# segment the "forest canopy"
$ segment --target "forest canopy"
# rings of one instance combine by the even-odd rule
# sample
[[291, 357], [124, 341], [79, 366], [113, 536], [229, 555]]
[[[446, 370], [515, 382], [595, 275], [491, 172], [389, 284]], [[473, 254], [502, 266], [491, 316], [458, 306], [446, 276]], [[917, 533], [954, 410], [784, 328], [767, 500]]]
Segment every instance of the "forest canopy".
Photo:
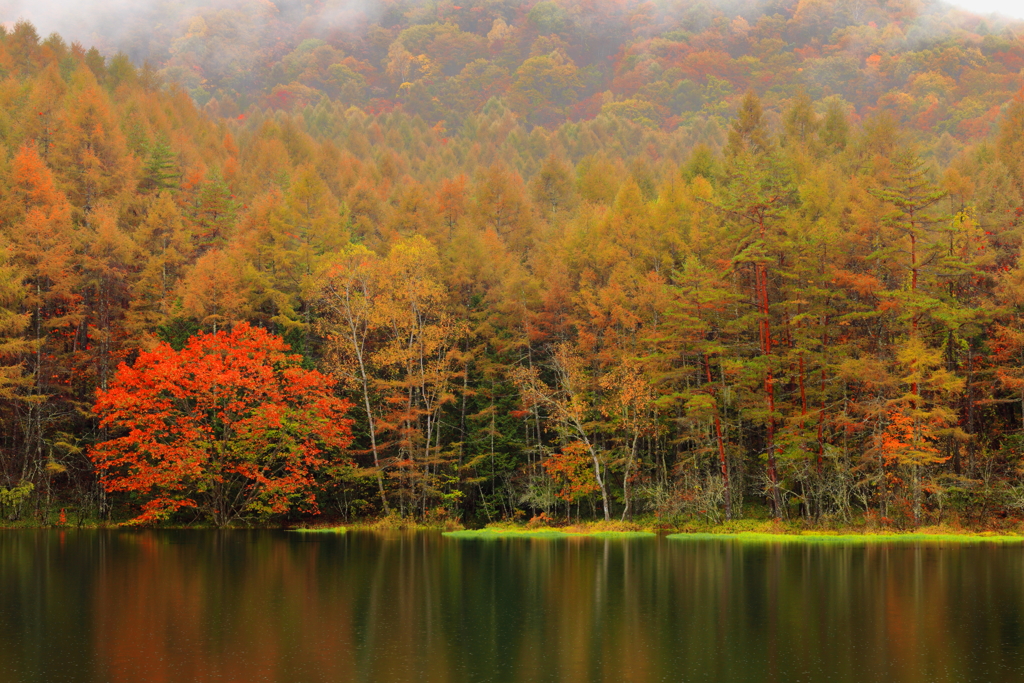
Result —
[[[940, 519], [988, 525], [1019, 518], [1024, 505], [1021, 465], [1024, 431], [1024, 93], [1021, 25], [921, 2], [782, 0], [748, 3], [582, 1], [341, 4], [238, 2], [156, 3], [89, 48], [19, 21], [0, 30], [0, 511], [45, 522], [62, 506], [88, 518], [133, 519], [150, 500], [104, 465], [132, 427], [103, 418], [105, 405], [134, 370], [216, 339], [256, 333], [348, 408], [352, 443], [282, 496], [232, 509], [232, 520], [289, 519], [315, 509], [338, 519], [387, 513], [469, 521], [566, 516], [724, 519], [748, 514], [913, 526]], [[159, 515], [186, 522], [227, 508], [190, 499], [160, 508]]]

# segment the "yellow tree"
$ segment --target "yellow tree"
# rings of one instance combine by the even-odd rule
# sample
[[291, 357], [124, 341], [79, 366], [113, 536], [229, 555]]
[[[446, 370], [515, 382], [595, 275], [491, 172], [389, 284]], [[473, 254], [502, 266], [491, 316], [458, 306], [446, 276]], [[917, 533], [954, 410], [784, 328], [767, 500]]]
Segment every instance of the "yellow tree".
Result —
[[251, 308], [252, 279], [243, 256], [237, 248], [228, 250], [216, 249], [207, 252], [185, 271], [177, 289], [183, 313], [196, 319], [200, 325], [213, 331], [250, 319], [252, 313]]
[[290, 310], [280, 312], [276, 321], [280, 324], [299, 324], [307, 327], [311, 320], [310, 300], [316, 276], [347, 242], [347, 233], [337, 201], [312, 165], [306, 164], [297, 169], [278, 209], [270, 216], [271, 230], [270, 261], [266, 266], [271, 270], [275, 288], [288, 296]]
[[[451, 312], [447, 291], [441, 280], [441, 263], [435, 247], [423, 236], [415, 236], [395, 242], [386, 256], [380, 257], [360, 247], [353, 248], [321, 278], [319, 289], [329, 356], [338, 374], [348, 377], [361, 393], [375, 469], [399, 481], [399, 507], [404, 514], [418, 504], [423, 512], [429, 499], [441, 497], [440, 478], [446, 459], [443, 448], [441, 411], [455, 399], [456, 381], [463, 367], [458, 344], [468, 333], [468, 326]], [[388, 506], [379, 474], [378, 485], [385, 510]]]
[[378, 322], [375, 316], [375, 304], [380, 295], [381, 280], [377, 275], [380, 269], [378, 256], [361, 245], [352, 245], [322, 276], [318, 284], [319, 306], [322, 316], [319, 322], [320, 329], [328, 342], [328, 362], [333, 372], [358, 390], [365, 417], [370, 449], [381, 503], [386, 514], [390, 510], [383, 482], [379, 407], [375, 410], [378, 396], [375, 383], [376, 379], [369, 355], [378, 336]]
[[600, 378], [598, 383], [604, 394], [600, 409], [621, 452], [623, 463], [623, 521], [632, 513], [632, 482], [637, 472], [639, 446], [643, 438], [653, 436], [657, 428], [655, 409], [656, 393], [642, 366], [637, 361], [627, 359]]
[[52, 168], [57, 169], [70, 200], [76, 209], [88, 214], [99, 199], [113, 198], [132, 187], [140, 166], [138, 159], [129, 153], [125, 139], [107, 96], [98, 85], [88, 68], [81, 65], [74, 75], [72, 87], [67, 96], [70, 105], [64, 111], [54, 138]]
[[[105, 389], [119, 361], [127, 351], [125, 324], [132, 290], [137, 280], [137, 262], [141, 257], [134, 242], [118, 222], [114, 207], [106, 202], [99, 202], [88, 216], [82, 228], [83, 247], [79, 256], [80, 266], [79, 291], [83, 294], [82, 321], [80, 328], [85, 330], [85, 339], [79, 341], [85, 350], [83, 360], [89, 369], [88, 374], [100, 388]], [[93, 388], [88, 382], [84, 387], [86, 392], [91, 392]]]
[[25, 461], [23, 479], [43, 463], [43, 436], [46, 426], [47, 401], [54, 397], [68, 394], [73, 376], [73, 352], [76, 347], [75, 340], [81, 321], [81, 296], [77, 285], [75, 255], [78, 235], [71, 218], [71, 207], [64, 194], [57, 189], [54, 177], [33, 146], [27, 145], [19, 149], [11, 163], [10, 185], [5, 197], [9, 223], [3, 227], [9, 244], [9, 263], [20, 271], [23, 280], [25, 297], [21, 303], [22, 311], [29, 313], [31, 347], [25, 349], [30, 355], [24, 358], [32, 386], [27, 418], [20, 422], [26, 454], [31, 454]]
[[32, 342], [26, 337], [31, 317], [23, 308], [27, 294], [23, 281], [23, 273], [10, 263], [11, 258], [8, 246], [0, 242], [0, 401], [7, 401], [17, 398], [22, 388], [27, 386], [31, 383], [24, 375], [23, 359], [32, 349]]
[[374, 311], [386, 335], [372, 356], [374, 364], [382, 371], [381, 385], [388, 390], [387, 402], [392, 409], [387, 419], [398, 438], [397, 446], [407, 474], [422, 481], [420, 503], [424, 511], [428, 497], [440, 495], [435, 476], [444, 462], [442, 451], [441, 409], [455, 399], [455, 380], [462, 367], [458, 344], [469, 332], [467, 324], [455, 317], [449, 309], [447, 292], [441, 280], [441, 263], [435, 247], [424, 237], [417, 235], [395, 243], [383, 263], [383, 277], [388, 286], [381, 287]]
[[994, 357], [998, 363], [995, 370], [996, 377], [1002, 387], [1019, 397], [1021, 410], [1021, 430], [1024, 431], [1024, 315], [1024, 254], [1017, 259], [1013, 268], [1001, 273], [996, 291], [997, 302], [1006, 308], [1008, 314], [1002, 317], [1002, 324], [995, 325], [994, 345]]
[[142, 262], [131, 300], [128, 326], [136, 340], [147, 340], [154, 330], [167, 323], [172, 316], [177, 285], [193, 252], [190, 237], [178, 208], [169, 192], [162, 190], [151, 203], [141, 224], [135, 231], [134, 239], [140, 252]]

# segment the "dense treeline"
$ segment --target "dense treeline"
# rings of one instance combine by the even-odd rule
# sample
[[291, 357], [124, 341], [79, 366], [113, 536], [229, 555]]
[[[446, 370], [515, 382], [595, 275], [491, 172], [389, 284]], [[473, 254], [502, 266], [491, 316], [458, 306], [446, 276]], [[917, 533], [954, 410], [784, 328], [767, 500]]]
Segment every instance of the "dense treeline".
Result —
[[[117, 368], [163, 341], [180, 350], [197, 334], [251, 325], [281, 335], [311, 368], [335, 376], [355, 422], [350, 452], [315, 480], [316, 504], [327, 514], [347, 517], [388, 512], [481, 520], [549, 515], [736, 517], [765, 510], [779, 516], [914, 524], [942, 516], [983, 523], [1020, 513], [1024, 498], [1019, 472], [1024, 425], [1024, 263], [1020, 262], [1024, 195], [1024, 106], [1019, 75], [1004, 66], [1021, 45], [998, 43], [1004, 57], [973, 63], [988, 79], [948, 75], [959, 98], [981, 97], [987, 123], [964, 127], [948, 98], [927, 125], [882, 97], [855, 102], [795, 78], [780, 85], [760, 78], [751, 60], [732, 56], [740, 91], [714, 95], [696, 110], [665, 104], [672, 117], [634, 116], [614, 92], [598, 111], [569, 113], [563, 89], [533, 89], [533, 105], [516, 100], [523, 61], [509, 87], [463, 109], [440, 90], [436, 95], [458, 118], [442, 120], [403, 101], [388, 107], [333, 92], [282, 108], [260, 98], [263, 84], [234, 86], [253, 101], [243, 114], [210, 106], [172, 82], [174, 60], [136, 67], [124, 53], [108, 58], [21, 23], [0, 34], [0, 504], [8, 518], [69, 507], [83, 515], [134, 516], [142, 499], [103, 491], [90, 458], [94, 445], [115, 437], [91, 412], [97, 389], [108, 390]], [[455, 23], [423, 23], [413, 6], [388, 26], [424, 69], [440, 57]], [[616, 25], [626, 7], [538, 4], [524, 16], [561, 11]], [[906, 50], [882, 58], [906, 84], [939, 71]], [[935, 29], [936, 65], [953, 49], [982, 52], [993, 41]], [[612, 35], [617, 75], [647, 39], [642, 32]], [[739, 25], [737, 16], [676, 38], [689, 49], [705, 32]], [[916, 19], [887, 3], [889, 33]], [[364, 34], [385, 56], [399, 50], [371, 28]], [[542, 54], [553, 63], [573, 53], [558, 46]], [[652, 85], [660, 65], [635, 78]], [[990, 83], [971, 95], [965, 83]]]

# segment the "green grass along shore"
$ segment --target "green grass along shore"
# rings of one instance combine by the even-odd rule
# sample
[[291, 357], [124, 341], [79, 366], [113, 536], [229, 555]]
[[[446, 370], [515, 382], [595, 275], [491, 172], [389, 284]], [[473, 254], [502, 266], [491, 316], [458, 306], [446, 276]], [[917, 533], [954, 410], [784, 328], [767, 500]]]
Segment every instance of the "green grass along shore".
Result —
[[795, 534], [791, 533], [770, 533], [748, 532], [726, 533], [697, 533], [668, 534], [667, 539], [682, 541], [704, 541], [711, 540], [756, 543], [866, 544], [927, 542], [932, 543], [1006, 543], [1017, 544], [1024, 543], [1024, 536], [987, 533], [938, 533], [900, 532], [878, 533], [871, 532], [859, 533], [826, 533], [816, 532]]
[[[667, 534], [665, 538], [675, 541], [722, 541], [752, 543], [868, 544], [925, 542], [936, 543], [1024, 543], [1024, 536], [999, 535], [986, 533], [845, 533], [841, 534], [817, 533], [761, 533], [757, 532], [711, 533], [696, 532]], [[634, 538], [655, 538], [658, 534], [652, 531], [613, 531], [565, 530], [554, 528], [522, 529], [485, 529], [444, 532], [444, 536], [452, 538], [489, 540], [523, 538], [549, 539], [570, 538], [625, 539]]]
[[839, 530], [803, 529], [792, 523], [740, 521], [696, 529], [670, 529], [636, 524], [595, 522], [564, 527], [530, 526], [504, 523], [492, 525], [479, 529], [448, 531], [443, 534], [448, 537], [469, 539], [546, 538], [551, 539], [581, 537], [609, 538], [649, 538], [661, 535], [673, 541], [705, 541], [709, 540], [757, 543], [817, 543], [858, 544], [920, 542], [951, 543], [1024, 543], [1024, 532], [1017, 528], [996, 532], [944, 527], [925, 527], [906, 531], [883, 529], [844, 528]]
[[855, 525], [826, 528], [807, 527], [798, 522], [745, 519], [714, 524], [695, 522], [674, 525], [650, 519], [627, 522], [589, 521], [557, 526], [516, 522], [498, 522], [476, 529], [466, 529], [452, 519], [443, 524], [424, 524], [411, 519], [391, 516], [375, 520], [365, 520], [343, 526], [301, 527], [293, 531], [320, 533], [344, 533], [348, 531], [441, 531], [447, 538], [489, 540], [524, 538], [553, 539], [591, 537], [601, 539], [629, 539], [663, 537], [673, 541], [705, 541], [709, 540], [754, 543], [813, 543], [858, 544], [926, 542], [941, 543], [981, 543], [1024, 544], [1024, 525], [1014, 524], [998, 530], [964, 528], [957, 526], [937, 525], [905, 530]]
[[653, 538], [657, 535], [654, 531], [636, 530], [594, 530], [584, 529], [580, 530], [545, 527], [534, 528], [486, 527], [482, 529], [472, 529], [444, 532], [443, 535], [450, 538], [487, 540], [492, 539], [517, 538], [535, 538], [548, 539], [582, 537], [605, 538]]
[[[756, 543], [820, 543], [853, 544], [902, 543], [908, 542], [1024, 544], [1024, 524], [1017, 522], [995, 529], [939, 525], [904, 530], [856, 524], [837, 526], [832, 528], [807, 526], [800, 522], [757, 519], [741, 519], [714, 524], [701, 521], [692, 521], [674, 524], [650, 518], [629, 522], [588, 521], [556, 526], [518, 522], [497, 522], [478, 529], [466, 529], [455, 519], [423, 521], [391, 515], [382, 518], [361, 520], [342, 525], [311, 525], [292, 527], [290, 531], [301, 533], [336, 534], [365, 531], [387, 533], [421, 531], [441, 532], [449, 538], [490, 540], [520, 538], [549, 539], [590, 537], [601, 539], [629, 539], [662, 537], [675, 541], [704, 541], [711, 540]], [[89, 521], [83, 524], [53, 525], [27, 520], [0, 526], [7, 529], [108, 529], [123, 526], [116, 523]], [[211, 529], [205, 525], [155, 525], [152, 529]], [[237, 528], [262, 528], [258, 526]]]

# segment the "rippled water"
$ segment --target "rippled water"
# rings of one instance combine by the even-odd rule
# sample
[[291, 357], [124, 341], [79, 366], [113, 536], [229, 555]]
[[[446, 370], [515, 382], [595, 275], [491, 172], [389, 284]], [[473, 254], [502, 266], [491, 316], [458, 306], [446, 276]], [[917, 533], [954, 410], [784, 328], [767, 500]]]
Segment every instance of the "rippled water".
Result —
[[340, 536], [278, 532], [47, 532], [0, 531], [0, 681], [176, 682], [183, 681], [390, 681], [1005, 681], [1024, 680], [1024, 550], [1021, 546], [900, 544], [863, 546], [742, 544], [729, 541], [622, 540], [451, 540], [436, 534], [382, 535], [355, 533]]

